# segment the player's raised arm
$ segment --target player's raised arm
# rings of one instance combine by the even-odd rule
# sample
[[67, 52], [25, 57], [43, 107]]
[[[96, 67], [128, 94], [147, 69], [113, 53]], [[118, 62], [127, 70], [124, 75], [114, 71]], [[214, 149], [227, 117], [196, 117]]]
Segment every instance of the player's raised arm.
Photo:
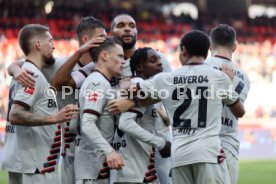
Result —
[[71, 74], [74, 67], [79, 60], [82, 56], [83, 54], [88, 52], [90, 50], [89, 49], [97, 47], [101, 43], [106, 39], [102, 37], [97, 37], [88, 41], [82, 46], [67, 60], [63, 66], [59, 69], [51, 82], [51, 85], [57, 89], [59, 89], [63, 86], [70, 86], [74, 88], [76, 87], [76, 83]]

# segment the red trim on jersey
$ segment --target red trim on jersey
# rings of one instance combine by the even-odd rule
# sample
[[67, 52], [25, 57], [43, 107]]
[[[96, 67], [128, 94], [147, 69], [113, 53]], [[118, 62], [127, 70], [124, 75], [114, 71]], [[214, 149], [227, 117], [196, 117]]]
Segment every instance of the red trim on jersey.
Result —
[[84, 109], [83, 113], [87, 113], [95, 115], [99, 118], [101, 114], [98, 112], [94, 110], [88, 109]]
[[61, 146], [61, 142], [56, 142], [58, 143], [53, 143], [51, 147], [53, 149]]
[[72, 133], [68, 132], [65, 132], [64, 135], [64, 137], [75, 137], [76, 135]]
[[65, 127], [64, 129], [67, 133], [69, 131], [69, 127]]
[[152, 169], [145, 173], [145, 175], [146, 177], [156, 174], [156, 169], [154, 169], [156, 168]]
[[147, 167], [148, 169], [149, 170], [150, 170], [154, 168], [155, 167], [153, 163], [152, 163]]
[[61, 136], [58, 136], [53, 139], [55, 143], [56, 142], [57, 142], [61, 140]]
[[17, 104], [22, 106], [27, 110], [29, 110], [31, 108], [30, 105], [27, 104], [21, 101], [15, 100], [14, 99], [13, 104]]
[[50, 161], [58, 158], [58, 154], [54, 154], [56, 155], [51, 155], [47, 157], [47, 160]]
[[50, 150], [50, 154], [52, 155], [60, 152], [60, 148], [57, 148]]
[[51, 172], [55, 171], [55, 167], [51, 167], [41, 170], [40, 174], [41, 173], [42, 174]]
[[61, 130], [57, 130], [55, 133], [56, 137], [57, 136], [61, 135]]
[[57, 161], [56, 163], [56, 160], [52, 160], [54, 161], [50, 161], [43, 164], [43, 167], [46, 168], [56, 165]]
[[65, 148], [70, 148], [70, 144], [65, 144]]
[[65, 143], [70, 143], [74, 141], [74, 138], [64, 138]]
[[143, 182], [146, 183], [151, 182], [157, 179], [157, 177], [158, 176], [154, 175], [146, 178], [145, 177]]

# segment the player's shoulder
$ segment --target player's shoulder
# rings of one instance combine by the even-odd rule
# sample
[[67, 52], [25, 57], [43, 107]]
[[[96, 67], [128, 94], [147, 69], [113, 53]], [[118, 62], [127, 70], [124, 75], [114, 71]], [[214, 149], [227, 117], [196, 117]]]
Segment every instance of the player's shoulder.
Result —
[[40, 80], [41, 78], [45, 78], [45, 77], [42, 72], [34, 63], [28, 62], [24, 62], [22, 66], [22, 68], [28, 69], [29, 70], [33, 72], [32, 75], [35, 80]]
[[111, 85], [109, 79], [103, 74], [99, 72], [95, 71], [93, 71], [85, 80], [83, 84], [85, 86], [91, 88], [97, 89], [102, 88], [100, 89], [105, 88], [103, 89], [107, 88], [111, 88]]

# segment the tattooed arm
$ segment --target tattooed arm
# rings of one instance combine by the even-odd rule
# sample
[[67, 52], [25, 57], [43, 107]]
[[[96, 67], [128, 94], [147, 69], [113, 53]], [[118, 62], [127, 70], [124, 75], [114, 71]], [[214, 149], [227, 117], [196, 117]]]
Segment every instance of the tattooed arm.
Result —
[[68, 105], [63, 108], [55, 115], [49, 116], [38, 114], [31, 112], [24, 107], [24, 106], [17, 104], [13, 104], [9, 115], [9, 119], [11, 123], [11, 124], [15, 125], [28, 126], [38, 126], [49, 125], [58, 123], [62, 123], [66, 121], [70, 121], [70, 119], [73, 119], [77, 117], [78, 111], [78, 107], [75, 105]]

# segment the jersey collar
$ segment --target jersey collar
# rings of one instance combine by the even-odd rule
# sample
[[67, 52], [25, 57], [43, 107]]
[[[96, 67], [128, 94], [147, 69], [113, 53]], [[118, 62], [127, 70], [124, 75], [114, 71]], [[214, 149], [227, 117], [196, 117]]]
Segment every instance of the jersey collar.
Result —
[[30, 60], [28, 59], [26, 59], [25, 62], [28, 62], [32, 64], [40, 70], [36, 64]]
[[228, 61], [232, 61], [228, 58], [223, 56], [217, 55], [212, 56], [215, 57], [223, 59]]
[[96, 69], [91, 71], [93, 72], [97, 72], [101, 74], [104, 78], [106, 78], [107, 81], [111, 82], [111, 79], [110, 81], [106, 75], [105, 75], [100, 71]]

